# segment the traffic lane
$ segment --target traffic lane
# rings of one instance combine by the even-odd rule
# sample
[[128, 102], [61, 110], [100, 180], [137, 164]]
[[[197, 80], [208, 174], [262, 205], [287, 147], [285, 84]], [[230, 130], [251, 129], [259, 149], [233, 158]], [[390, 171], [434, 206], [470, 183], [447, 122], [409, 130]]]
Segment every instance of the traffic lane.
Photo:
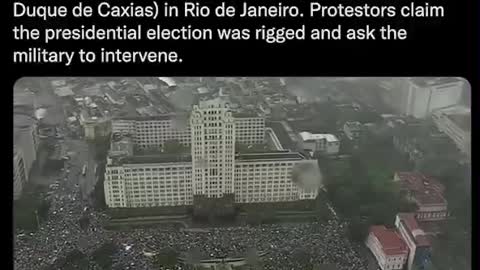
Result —
[[[96, 164], [95, 158], [95, 154], [92, 148], [88, 146], [87, 142], [79, 140], [71, 141], [72, 152], [73, 150], [76, 154], [76, 159], [73, 161], [79, 172], [77, 176], [77, 183], [79, 184], [81, 193], [83, 199], [87, 199], [89, 195], [93, 190], [95, 186], [96, 182], [95, 172], [94, 172]], [[84, 177], [82, 174], [83, 165], [87, 165], [86, 175]]]

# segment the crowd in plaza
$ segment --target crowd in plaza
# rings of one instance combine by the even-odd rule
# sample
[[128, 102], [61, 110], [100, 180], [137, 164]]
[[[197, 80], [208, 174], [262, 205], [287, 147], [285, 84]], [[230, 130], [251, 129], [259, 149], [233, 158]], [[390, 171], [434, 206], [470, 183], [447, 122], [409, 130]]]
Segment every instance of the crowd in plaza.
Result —
[[[158, 260], [155, 264], [155, 255], [170, 250], [179, 256], [174, 269], [185, 269], [181, 262], [189, 261], [193, 252], [197, 261], [212, 259], [251, 257], [251, 251], [256, 250], [257, 259], [261, 261], [264, 269], [271, 270], [283, 270], [306, 269], [315, 264], [334, 264], [338, 270], [354, 269], [359, 270], [366, 269], [366, 261], [360, 257], [345, 236], [345, 225], [336, 219], [332, 219], [327, 222], [318, 222], [283, 224], [266, 224], [255, 226], [209, 228], [200, 230], [181, 229], [177, 227], [164, 224], [155, 227], [124, 231], [108, 231], [103, 229], [102, 224], [109, 218], [103, 213], [92, 210], [88, 201], [82, 199], [79, 183], [83, 178], [81, 171], [81, 162], [67, 161], [59, 179], [58, 186], [49, 197], [51, 203], [47, 220], [41, 224], [37, 232], [29, 233], [17, 233], [15, 241], [15, 269], [28, 270], [65, 269], [61, 262], [73, 252], [80, 252], [84, 254], [89, 266], [76, 269], [100, 269], [92, 259], [92, 253], [106, 243], [113, 243], [117, 250], [111, 254], [112, 269], [159, 269]], [[251, 258], [246, 260], [251, 262]]]

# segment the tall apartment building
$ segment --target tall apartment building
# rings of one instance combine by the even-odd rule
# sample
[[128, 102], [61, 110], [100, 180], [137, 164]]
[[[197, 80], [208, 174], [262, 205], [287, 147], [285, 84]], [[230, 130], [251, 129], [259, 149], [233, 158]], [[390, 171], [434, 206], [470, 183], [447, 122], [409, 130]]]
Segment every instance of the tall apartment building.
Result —
[[[293, 201], [315, 199], [318, 191], [320, 174], [317, 163], [296, 152], [285, 150], [260, 153], [235, 153], [236, 131], [234, 118], [226, 103], [216, 100], [201, 102], [193, 108], [190, 120], [191, 156], [161, 154], [154, 156], [135, 156], [128, 151], [115, 151], [116, 155], [109, 154], [105, 176], [105, 194], [106, 202], [109, 207], [138, 207], [192, 205], [194, 194], [210, 198], [218, 198], [233, 194], [236, 203]], [[112, 149], [127, 148], [123, 139], [113, 143], [122, 143], [122, 147], [112, 147]]]
[[403, 114], [417, 118], [423, 118], [427, 117], [436, 109], [457, 105], [461, 100], [465, 86], [465, 81], [460, 78], [410, 78], [397, 83], [398, 87], [390, 90], [394, 106], [399, 114]]
[[[170, 114], [150, 117], [135, 117], [116, 119], [112, 120], [111, 127], [113, 134], [130, 134], [134, 140], [135, 144], [141, 148], [157, 148], [162, 146], [165, 141], [171, 140], [175, 140], [185, 145], [190, 145], [192, 135], [188, 115], [184, 114]], [[265, 142], [265, 118], [252, 115], [239, 114], [234, 116], [234, 126], [236, 134], [236, 142], [248, 145], [257, 144], [261, 144]]]

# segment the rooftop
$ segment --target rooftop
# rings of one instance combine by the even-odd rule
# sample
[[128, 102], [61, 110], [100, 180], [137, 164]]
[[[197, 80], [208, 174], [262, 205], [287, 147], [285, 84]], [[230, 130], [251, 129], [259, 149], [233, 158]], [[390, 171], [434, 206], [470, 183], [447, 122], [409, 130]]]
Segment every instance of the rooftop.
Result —
[[408, 253], [408, 249], [406, 244], [399, 234], [395, 230], [389, 229], [382, 225], [370, 226], [370, 231], [379, 241], [383, 251], [387, 255], [399, 255]]
[[179, 115], [173, 114], [161, 114], [163, 115], [149, 116], [137, 116], [117, 117], [112, 120], [124, 120], [143, 121], [162, 121], [174, 119], [174, 118]]
[[471, 131], [471, 115], [469, 114], [451, 114], [446, 116], [448, 117], [448, 118], [464, 131]]
[[191, 162], [192, 160], [191, 156], [186, 154], [185, 155], [173, 154], [159, 154], [155, 155], [151, 155], [131, 156], [124, 156], [112, 159], [113, 165], [134, 164], [143, 164], [162, 163], [185, 162]]
[[249, 161], [266, 160], [264, 161], [273, 160], [301, 160], [306, 158], [297, 152], [282, 151], [278, 151], [276, 152], [254, 153], [237, 154], [235, 159], [239, 161]]
[[431, 192], [427, 190], [428, 191], [420, 192], [414, 192], [413, 197], [414, 195], [414, 200], [416, 201], [419, 206], [438, 205], [446, 205], [447, 203], [446, 199], [439, 193], [437, 192]]
[[423, 77], [419, 78], [414, 78], [410, 79], [410, 81], [418, 86], [423, 87], [434, 86], [438, 86], [440, 85], [454, 83], [463, 82], [463, 80], [459, 78], [455, 77]]
[[266, 126], [271, 128], [277, 137], [281, 144], [284, 149], [288, 149], [293, 150], [297, 148], [295, 140], [294, 142], [286, 129], [284, 125], [280, 122], [268, 122], [267, 121]]
[[412, 238], [415, 242], [416, 246], [430, 246], [430, 242], [427, 237], [425, 233], [420, 227], [413, 213], [400, 213], [397, 215], [400, 221], [408, 231], [410, 238]]
[[339, 141], [337, 137], [335, 135], [331, 134], [313, 134], [309, 132], [300, 132], [299, 134], [303, 141], [317, 140], [321, 140], [324, 139], [328, 142], [337, 142]]

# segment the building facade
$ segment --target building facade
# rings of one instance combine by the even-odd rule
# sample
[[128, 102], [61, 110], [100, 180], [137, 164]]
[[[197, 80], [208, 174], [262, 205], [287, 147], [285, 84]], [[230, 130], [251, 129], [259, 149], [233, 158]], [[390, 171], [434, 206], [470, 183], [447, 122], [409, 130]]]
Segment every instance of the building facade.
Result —
[[26, 173], [23, 157], [21, 152], [19, 152], [14, 146], [13, 155], [13, 176], [14, 200], [16, 200], [21, 196], [23, 188], [23, 186], [27, 181], [28, 177]]
[[[313, 169], [317, 168], [316, 160], [306, 160], [300, 153], [283, 152], [281, 153], [270, 153], [248, 154], [238, 155], [235, 164], [235, 179], [234, 190], [236, 203], [299, 201], [297, 200], [316, 199], [318, 187], [302, 186], [302, 181], [308, 181], [308, 179], [297, 179], [300, 181], [294, 181], [295, 171], [298, 165], [303, 164], [311, 165]], [[315, 177], [316, 172], [312, 172], [312, 177]], [[308, 170], [304, 175], [308, 177]]]
[[[318, 193], [320, 174], [316, 160], [310, 160], [301, 154], [287, 150], [257, 153], [235, 153], [236, 131], [235, 120], [226, 103], [217, 100], [202, 101], [193, 108], [190, 120], [191, 156], [161, 154], [150, 156], [134, 156], [128, 145], [128, 140], [116, 139], [107, 160], [104, 185], [106, 202], [109, 207], [143, 207], [193, 205], [194, 195], [209, 198], [221, 198], [233, 194], [236, 203], [274, 202], [305, 200], [315, 199]], [[125, 129], [131, 129], [126, 124]]]
[[[163, 147], [164, 142], [173, 140], [188, 146], [191, 144], [192, 134], [190, 123], [187, 115], [178, 115], [164, 115], [148, 117], [137, 117], [117, 119], [112, 120], [111, 124], [112, 134], [116, 133], [125, 135], [130, 134], [134, 140], [135, 145], [143, 149]], [[236, 142], [248, 145], [257, 144], [263, 144], [265, 141], [265, 121], [264, 117], [252, 116], [245, 117], [239, 116], [234, 118], [234, 125], [236, 136]]]
[[377, 225], [370, 228], [370, 231], [366, 241], [366, 245], [370, 250], [376, 259], [381, 270], [402, 270], [407, 260], [409, 251], [407, 245], [398, 233], [394, 230], [388, 229], [384, 226]]
[[235, 129], [236, 142], [247, 145], [262, 144], [265, 142], [265, 119], [262, 117], [254, 116], [250, 116], [234, 115]]
[[471, 154], [471, 118], [470, 109], [454, 107], [449, 109], [439, 110], [432, 114], [432, 118], [440, 131], [444, 132], [456, 145], [460, 151], [468, 156], [472, 155]]
[[[237, 155], [234, 161], [234, 171], [231, 187], [228, 182], [208, 173], [214, 167], [210, 166], [205, 176], [205, 167], [197, 167], [199, 178], [194, 177], [194, 164], [186, 157], [179, 161], [177, 157], [168, 156], [142, 157], [132, 157], [121, 159], [109, 158], [105, 174], [105, 198], [108, 206], [114, 208], [121, 208], [192, 205], [194, 195], [202, 195], [212, 198], [217, 198], [234, 193], [235, 203], [258, 203], [295, 201], [316, 199], [318, 192], [318, 187], [314, 185], [308, 186], [310, 178], [318, 177], [316, 170], [318, 168], [315, 160], [308, 160], [298, 153], [286, 152], [279, 153], [257, 153]], [[297, 181], [293, 181], [298, 165], [311, 165], [311, 169], [301, 168], [302, 173]]]
[[417, 270], [427, 269], [427, 267], [430, 263], [431, 251], [431, 245], [424, 231], [419, 226], [413, 213], [398, 213], [395, 219], [395, 225], [398, 231], [407, 245], [409, 249], [409, 253], [407, 261], [407, 270], [419, 269]]
[[301, 139], [303, 147], [303, 150], [316, 153], [318, 152], [327, 154], [331, 155], [332, 154], [338, 154], [340, 146], [340, 142], [336, 136], [331, 134], [313, 134], [309, 132], [301, 132], [299, 135]]

